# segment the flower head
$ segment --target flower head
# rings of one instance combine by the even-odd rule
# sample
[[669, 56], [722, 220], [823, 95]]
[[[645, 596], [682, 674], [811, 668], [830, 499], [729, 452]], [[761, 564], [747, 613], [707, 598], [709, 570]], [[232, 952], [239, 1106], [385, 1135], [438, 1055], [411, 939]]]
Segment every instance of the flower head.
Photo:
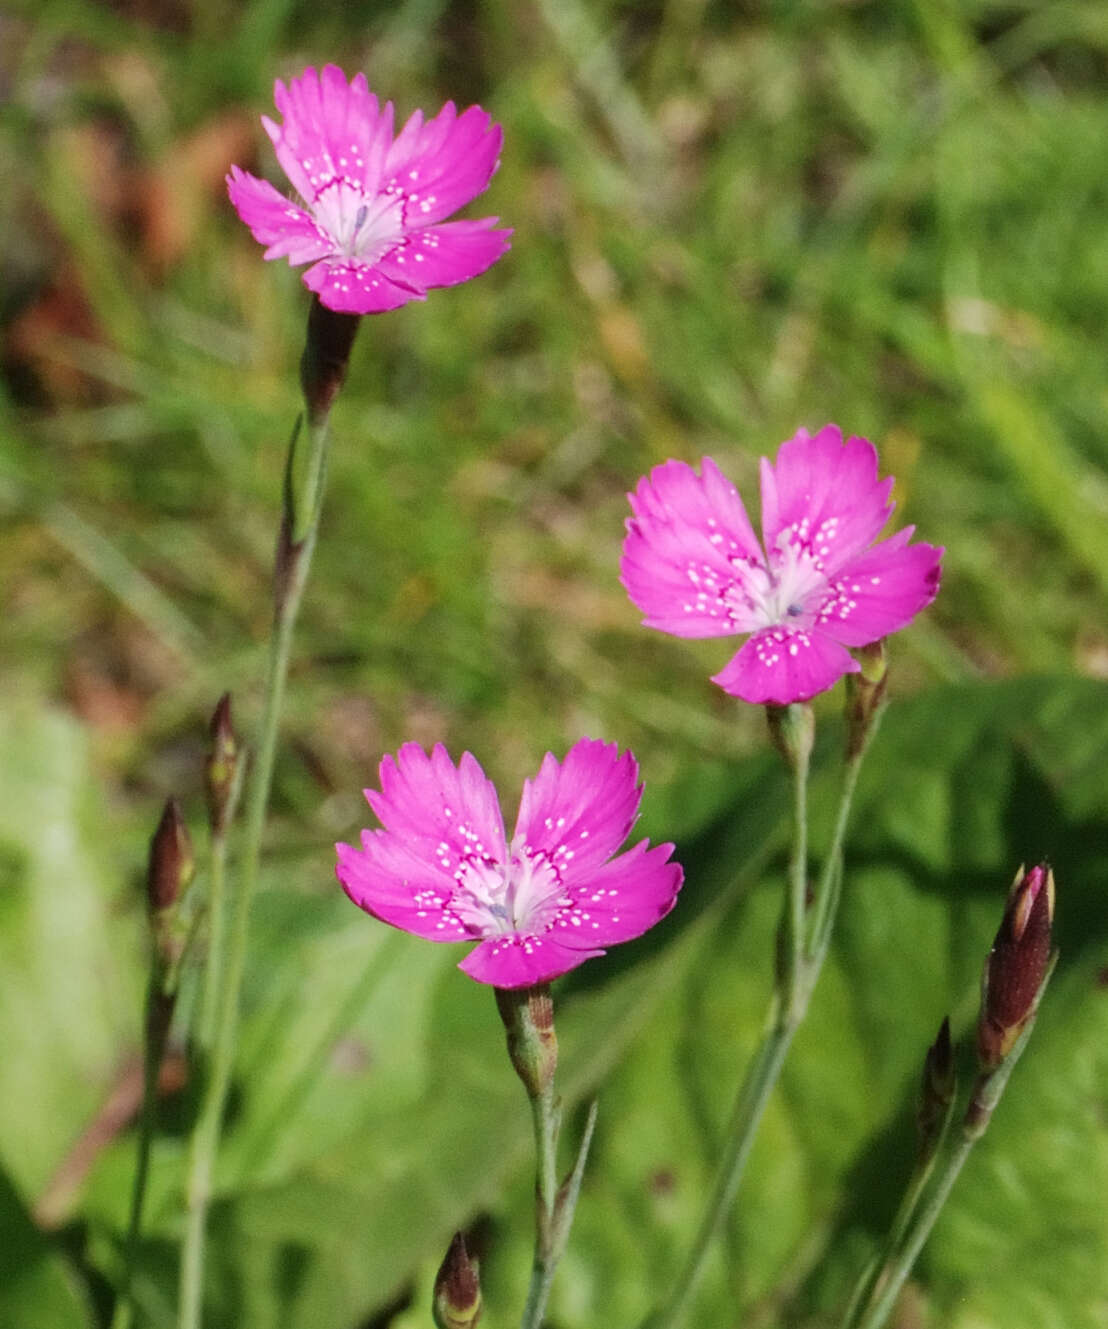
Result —
[[363, 831], [361, 850], [339, 843], [337, 876], [350, 898], [377, 919], [431, 941], [479, 941], [459, 966], [474, 979], [502, 988], [518, 988], [548, 981], [605, 952], [603, 947], [639, 936], [671, 910], [682, 882], [681, 866], [670, 862], [671, 843], [649, 848], [646, 840], [613, 858], [633, 826], [641, 796], [636, 761], [615, 745], [582, 738], [560, 763], [548, 752], [535, 778], [525, 781], [514, 834], [508, 842], [495, 789], [473, 756], [465, 752], [456, 768], [442, 744], [429, 755], [412, 742], [380, 764], [380, 791], [364, 791], [384, 829]]
[[287, 86], [277, 79], [274, 96], [283, 124], [262, 118], [281, 166], [306, 206], [292, 202], [271, 185], [233, 166], [227, 180], [231, 201], [269, 259], [287, 257], [291, 265], [313, 263], [302, 279], [328, 309], [351, 314], [380, 313], [424, 297], [429, 288], [457, 284], [483, 272], [507, 250], [511, 230], [493, 229], [498, 218], [448, 222], [443, 220], [485, 190], [497, 165], [503, 132], [480, 107], [472, 106], [459, 115], [451, 101], [428, 123], [417, 110], [393, 140], [393, 103], [380, 107], [360, 72], [349, 84], [341, 69], [329, 64], [319, 73], [311, 67]]
[[651, 627], [686, 638], [750, 633], [749, 639], [713, 681], [728, 692], [750, 702], [783, 705], [811, 698], [859, 667], [846, 648], [865, 646], [905, 626], [938, 592], [942, 548], [908, 541], [914, 529], [908, 526], [880, 544], [872, 544], [894, 508], [888, 497], [893, 481], [878, 479], [876, 450], [867, 439], [852, 436], [844, 443], [838, 426], [828, 425], [812, 437], [803, 429], [780, 447], [776, 465], [761, 459], [762, 543], [758, 541], [737, 490], [707, 457], [699, 474], [683, 462], [670, 460], [654, 469], [629, 497], [632, 509], [621, 565], [621, 581]]

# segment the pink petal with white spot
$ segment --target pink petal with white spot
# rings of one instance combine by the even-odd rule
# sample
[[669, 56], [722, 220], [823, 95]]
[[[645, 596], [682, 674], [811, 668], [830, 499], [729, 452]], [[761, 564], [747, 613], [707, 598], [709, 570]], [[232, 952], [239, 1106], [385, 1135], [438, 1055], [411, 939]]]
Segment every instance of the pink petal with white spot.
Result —
[[600, 939], [606, 946], [639, 937], [669, 913], [675, 903], [684, 876], [680, 865], [668, 861], [674, 845], [662, 844], [650, 849], [646, 840], [579, 880], [565, 882], [565, 896], [573, 901], [573, 908], [563, 911], [554, 925], [553, 933], [564, 946], [592, 946]]
[[617, 744], [582, 738], [569, 752], [561, 764], [548, 752], [536, 776], [524, 782], [513, 845], [523, 842], [532, 851], [543, 851], [565, 881], [571, 875], [585, 874], [609, 858], [624, 843], [636, 816], [641, 797], [637, 764], [629, 751], [620, 756]]
[[771, 554], [783, 533], [803, 527], [827, 575], [832, 576], [877, 536], [894, 508], [888, 499], [893, 483], [891, 478], [879, 482], [877, 451], [867, 439], [851, 436], [844, 445], [839, 427], [829, 424], [812, 437], [803, 429], [780, 447], [775, 464], [763, 458], [761, 468], [762, 525], [765, 548]]
[[303, 281], [308, 288], [316, 292], [324, 305], [337, 312], [357, 314], [369, 314], [391, 311], [413, 300], [422, 300], [426, 298], [423, 292], [401, 285], [385, 276], [378, 268], [331, 259], [325, 259], [303, 273]]
[[772, 703], [782, 705], [809, 699], [828, 689], [847, 672], [858, 672], [859, 666], [847, 650], [822, 632], [773, 626], [753, 634], [723, 670], [711, 680], [725, 691], [752, 704]]
[[264, 116], [263, 122], [285, 174], [305, 200], [312, 204], [331, 181], [342, 179], [353, 181], [372, 193], [378, 189], [392, 136], [393, 109], [390, 102], [381, 112], [376, 96], [369, 92], [364, 75], [359, 73], [349, 84], [342, 70], [330, 64], [319, 74], [311, 67], [286, 87], [279, 79], [275, 85], [274, 102], [284, 118], [281, 126]]
[[498, 218], [490, 217], [475, 221], [450, 222], [413, 231], [376, 264], [377, 270], [397, 282], [406, 283], [418, 290], [458, 284], [484, 272], [509, 249], [510, 229], [493, 229]]
[[432, 941], [453, 942], [480, 935], [466, 925], [447, 907], [454, 882], [434, 863], [430, 863], [407, 847], [401, 839], [385, 831], [363, 831], [361, 851], [343, 843], [336, 845], [337, 855], [336, 875], [350, 899], [361, 908], [385, 923]]
[[380, 765], [381, 792], [365, 790], [367, 800], [387, 831], [408, 845], [412, 854], [452, 877], [463, 860], [473, 855], [496, 862], [504, 862], [507, 850], [502, 818], [494, 786], [473, 756], [466, 752], [456, 768], [442, 744], [437, 744], [429, 756], [417, 743], [403, 744], [395, 759], [387, 756]]
[[458, 967], [475, 980], [501, 988], [518, 988], [547, 982], [577, 967], [588, 959], [605, 954], [603, 949], [565, 948], [548, 935], [537, 937], [513, 935], [486, 939], [461, 961]]
[[827, 597], [821, 604], [817, 618], [818, 629], [845, 646], [863, 646], [901, 629], [919, 612], [934, 600], [940, 586], [942, 549], [925, 543], [907, 545], [914, 528], [907, 527], [889, 539], [875, 546], [850, 563], [832, 584]]
[[316, 260], [331, 252], [333, 244], [330, 238], [303, 209], [283, 197], [270, 183], [232, 166], [227, 178], [229, 196], [240, 217], [250, 229], [255, 239], [268, 246], [264, 258], [287, 257], [291, 266]]
[[684, 462], [670, 461], [654, 469], [629, 496], [633, 515], [628, 521], [619, 577], [633, 602], [645, 613], [645, 625], [682, 637], [725, 636], [741, 630], [723, 593], [752, 566], [764, 567], [764, 558], [738, 493], [710, 458], [704, 458], [700, 476]]
[[410, 227], [421, 227], [443, 220], [485, 190], [497, 166], [502, 143], [502, 130], [480, 106], [471, 106], [458, 117], [453, 103], [447, 103], [437, 117], [424, 124], [419, 112], [409, 120], [389, 150], [384, 168], [384, 186], [405, 195], [405, 224]]

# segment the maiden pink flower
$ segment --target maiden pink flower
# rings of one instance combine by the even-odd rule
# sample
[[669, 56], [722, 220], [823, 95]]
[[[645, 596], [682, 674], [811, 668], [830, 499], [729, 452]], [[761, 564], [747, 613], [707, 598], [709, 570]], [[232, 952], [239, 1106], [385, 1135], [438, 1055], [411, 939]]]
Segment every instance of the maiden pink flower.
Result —
[[302, 279], [328, 309], [351, 314], [380, 313], [424, 297], [429, 288], [458, 284], [485, 271], [508, 249], [511, 230], [494, 229], [497, 217], [445, 223], [444, 219], [485, 190], [497, 166], [503, 132], [480, 107], [472, 106], [459, 115], [451, 101], [428, 123], [417, 109], [393, 141], [393, 103], [380, 107], [360, 72], [349, 84], [342, 70], [330, 64], [319, 73], [311, 67], [287, 86], [276, 80], [275, 103], [284, 118], [281, 126], [262, 116], [281, 167], [307, 207], [292, 202], [270, 184], [233, 166], [227, 180], [231, 201], [257, 241], [266, 245], [265, 259], [286, 257], [291, 265], [313, 263]]
[[864, 646], [902, 628], [938, 594], [942, 549], [922, 542], [910, 546], [911, 526], [873, 545], [895, 506], [887, 500], [893, 480], [878, 481], [877, 451], [867, 439], [851, 436], [844, 445], [839, 427], [828, 424], [813, 437], [802, 429], [780, 448], [775, 466], [764, 457], [761, 462], [762, 544], [756, 537], [739, 494], [710, 458], [703, 459], [700, 475], [685, 463], [671, 460], [655, 468], [629, 497], [632, 509], [621, 561], [621, 581], [651, 628], [690, 638], [750, 633], [750, 638], [713, 681], [726, 691], [749, 702], [783, 705], [811, 698], [860, 667], [846, 648]]
[[620, 756], [617, 745], [582, 738], [560, 763], [548, 752], [535, 779], [525, 781], [514, 836], [508, 842], [494, 786], [468, 751], [456, 768], [442, 744], [428, 756], [418, 744], [408, 743], [380, 765], [381, 792], [364, 791], [384, 829], [362, 831], [362, 849], [339, 843], [336, 874], [351, 900], [376, 918], [431, 941], [480, 941], [459, 966], [473, 979], [505, 989], [544, 983], [605, 952], [603, 947], [640, 936], [671, 910], [682, 882], [682, 868], [669, 860], [671, 843], [650, 848], [645, 840], [613, 858], [634, 824], [641, 796], [637, 764], [629, 751]]

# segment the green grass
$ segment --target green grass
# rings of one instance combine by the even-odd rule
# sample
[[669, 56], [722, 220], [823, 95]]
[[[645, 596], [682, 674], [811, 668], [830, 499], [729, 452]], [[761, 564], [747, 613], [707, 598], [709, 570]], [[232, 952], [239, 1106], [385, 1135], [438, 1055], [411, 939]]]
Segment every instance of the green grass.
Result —
[[[833, 420], [876, 441], [905, 519], [948, 552], [937, 604], [893, 645], [894, 693], [1032, 674], [1108, 677], [1108, 154], [1108, 16], [1100, 3], [762, 3], [739, 7], [699, 0], [356, 4], [51, 1], [12, 6], [0, 25], [0, 227], [7, 238], [0, 276], [0, 571], [5, 626], [0, 688], [16, 709], [76, 711], [110, 814], [114, 909], [134, 915], [127, 883], [162, 798], [176, 792], [198, 816], [203, 723], [227, 687], [245, 732], [255, 720], [282, 454], [294, 416], [307, 293], [284, 264], [267, 264], [226, 200], [220, 178], [232, 160], [280, 179], [258, 116], [271, 111], [271, 80], [329, 60], [363, 70], [401, 114], [479, 100], [505, 127], [502, 169], [469, 216], [495, 212], [516, 229], [512, 252], [485, 277], [363, 325], [340, 406], [324, 528], [298, 638], [276, 793], [275, 878], [326, 897], [328, 841], [354, 833], [380, 756], [408, 738], [472, 749], [506, 789], [586, 731], [634, 747], [660, 813], [683, 808], [688, 835], [700, 828], [682, 795], [693, 771], [723, 771], [763, 746], [762, 718], [707, 682], [730, 655], [730, 642], [686, 643], [646, 632], [616, 580], [626, 492], [657, 461], [713, 455], [747, 493], [759, 459], [800, 426]], [[596, 1185], [619, 1204], [620, 1161]], [[752, 1272], [744, 1296], [771, 1295]]]

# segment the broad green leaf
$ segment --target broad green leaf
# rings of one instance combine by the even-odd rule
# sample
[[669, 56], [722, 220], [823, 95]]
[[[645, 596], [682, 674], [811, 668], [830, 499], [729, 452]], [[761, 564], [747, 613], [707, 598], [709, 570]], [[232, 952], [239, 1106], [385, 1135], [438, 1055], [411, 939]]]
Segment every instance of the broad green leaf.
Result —
[[12, 705], [0, 713], [0, 990], [0, 1033], [6, 1089], [0, 1097], [0, 1159], [23, 1197], [37, 1199], [70, 1148], [104, 1102], [121, 1062], [121, 1049], [136, 1049], [140, 999], [139, 954], [132, 920], [112, 917], [112, 899], [121, 896], [125, 882], [109, 882], [104, 870], [103, 812], [90, 772], [85, 734], [76, 721], [60, 712]]

